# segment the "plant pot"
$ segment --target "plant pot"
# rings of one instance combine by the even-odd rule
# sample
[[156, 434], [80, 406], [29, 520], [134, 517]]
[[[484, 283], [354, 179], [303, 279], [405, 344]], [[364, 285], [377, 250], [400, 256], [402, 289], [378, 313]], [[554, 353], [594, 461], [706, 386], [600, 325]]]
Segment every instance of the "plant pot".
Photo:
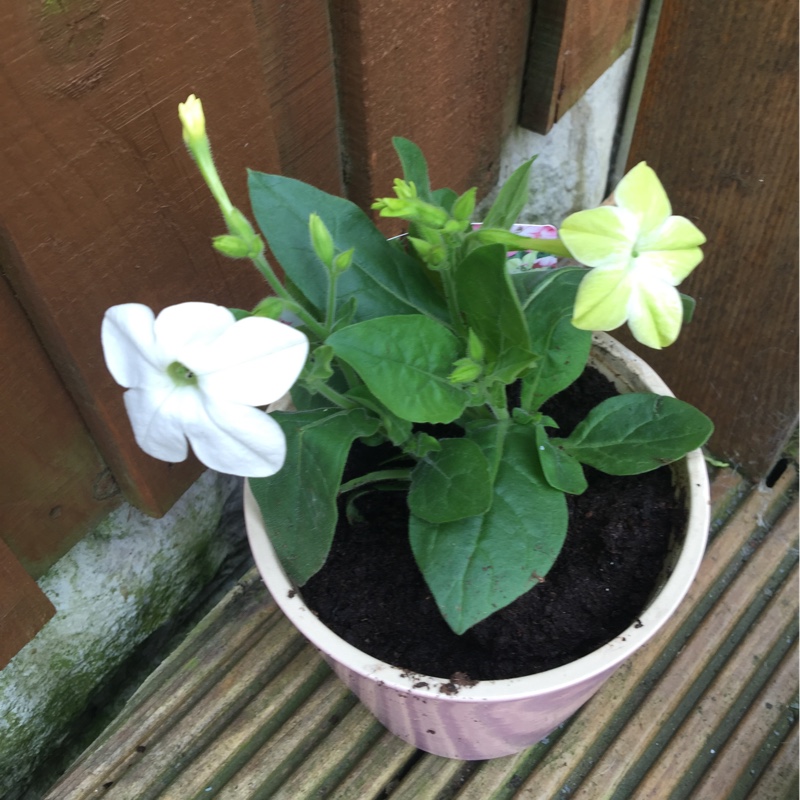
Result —
[[[436, 755], [465, 760], [481, 760], [513, 754], [541, 740], [576, 711], [624, 661], [657, 633], [687, 593], [704, 554], [709, 518], [709, 490], [704, 458], [698, 449], [672, 465], [675, 486], [688, 505], [686, 529], [675, 536], [657, 588], [635, 624], [597, 650], [566, 665], [526, 677], [503, 680], [484, 680], [472, 685], [455, 686], [450, 680], [408, 673], [356, 649], [327, 628], [307, 606], [278, 563], [250, 488], [245, 486], [245, 520], [254, 560], [272, 596], [290, 620], [321, 652], [336, 673], [388, 729], [408, 743]], [[606, 334], [596, 334], [590, 362], [622, 391], [642, 391], [671, 394], [661, 379], [639, 358]]]

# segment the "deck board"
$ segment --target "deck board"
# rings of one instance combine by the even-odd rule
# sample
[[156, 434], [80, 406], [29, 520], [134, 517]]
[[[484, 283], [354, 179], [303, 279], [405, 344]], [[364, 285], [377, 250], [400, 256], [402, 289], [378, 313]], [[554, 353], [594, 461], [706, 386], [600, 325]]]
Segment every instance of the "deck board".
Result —
[[415, 800], [489, 800], [558, 798], [714, 798], [780, 799], [797, 796], [798, 533], [797, 474], [791, 467], [772, 488], [750, 486], [730, 470], [720, 470], [712, 484], [712, 538], [697, 579], [684, 603], [655, 639], [628, 661], [572, 719], [542, 742], [517, 755], [486, 762], [457, 762], [422, 753], [389, 734], [332, 675], [328, 667], [277, 610], [252, 570], [147, 680], [115, 721], [47, 794], [47, 800], [190, 800], [194, 798], [254, 799]]

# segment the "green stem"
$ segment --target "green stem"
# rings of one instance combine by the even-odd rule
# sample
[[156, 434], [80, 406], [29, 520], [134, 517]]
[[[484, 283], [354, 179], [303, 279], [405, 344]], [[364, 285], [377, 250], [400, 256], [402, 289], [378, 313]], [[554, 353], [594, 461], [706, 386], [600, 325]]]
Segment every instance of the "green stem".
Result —
[[339, 494], [342, 494], [370, 483], [387, 480], [410, 480], [411, 474], [411, 468], [403, 469], [381, 470], [370, 473], [353, 479], [341, 485], [339, 489]]
[[313, 385], [313, 391], [322, 395], [339, 407], [347, 409], [351, 409], [360, 407], [358, 403], [346, 397], [326, 384]]
[[275, 295], [286, 301], [290, 305], [289, 310], [296, 314], [309, 329], [323, 342], [328, 333], [327, 329], [316, 320], [294, 297], [281, 283], [268, 261], [262, 252], [250, 259], [265, 279]]
[[336, 297], [336, 284], [338, 276], [333, 269], [328, 268], [329, 280], [329, 287], [325, 323], [325, 327], [330, 335], [335, 319]]

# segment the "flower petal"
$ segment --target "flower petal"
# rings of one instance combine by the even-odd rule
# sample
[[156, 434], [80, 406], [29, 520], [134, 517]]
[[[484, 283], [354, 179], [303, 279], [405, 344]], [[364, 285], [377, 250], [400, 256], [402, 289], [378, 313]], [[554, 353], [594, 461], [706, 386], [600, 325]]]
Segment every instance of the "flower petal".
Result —
[[660, 349], [671, 344], [678, 338], [683, 318], [683, 311], [679, 293], [670, 285], [660, 282], [649, 282], [636, 285], [631, 295], [628, 308], [628, 323], [632, 333], [639, 342], [655, 349]]
[[235, 324], [235, 316], [224, 306], [202, 302], [186, 302], [167, 307], [162, 310], [155, 319], [154, 328], [156, 341], [169, 357], [170, 362], [178, 361], [191, 369], [197, 353], [201, 353], [228, 328]]
[[186, 365], [198, 374], [203, 391], [218, 400], [225, 400], [248, 405], [265, 405], [284, 395], [296, 381], [305, 363], [308, 352], [308, 340], [302, 332], [275, 320], [258, 317], [248, 317], [237, 322], [228, 328], [202, 352], [197, 352], [196, 359]]
[[638, 273], [646, 272], [673, 286], [677, 286], [699, 264], [703, 257], [702, 251], [698, 248], [680, 250], [670, 250], [642, 252], [634, 261], [634, 270]]
[[594, 269], [584, 277], [578, 288], [572, 324], [581, 330], [606, 331], [615, 329], [624, 323], [627, 317], [627, 308], [631, 290], [629, 275], [625, 269], [607, 269]]
[[690, 220], [681, 216], [669, 216], [660, 227], [640, 236], [638, 243], [639, 250], [675, 250], [695, 248], [706, 242], [706, 237]]
[[268, 477], [280, 470], [285, 460], [286, 444], [284, 433], [278, 424], [266, 413], [255, 408], [228, 403], [218, 403], [206, 402], [195, 418], [186, 422], [185, 429], [193, 450], [198, 459], [207, 466], [221, 472], [247, 477]]
[[611, 265], [624, 266], [629, 261], [638, 232], [637, 220], [635, 216], [612, 206], [601, 206], [594, 209], [576, 212], [565, 219], [559, 231], [561, 239], [575, 259], [588, 266], [597, 267]]
[[636, 215], [641, 231], [645, 234], [661, 226], [671, 213], [671, 205], [666, 193], [654, 170], [644, 162], [640, 162], [623, 177], [614, 192], [614, 200], [617, 206]]
[[165, 357], [156, 343], [154, 333], [154, 315], [151, 309], [144, 305], [135, 303], [112, 306], [105, 313], [101, 328], [101, 338], [104, 356], [108, 368], [117, 383], [127, 388], [164, 385], [165, 380], [164, 369], [166, 365]]
[[124, 401], [137, 443], [143, 450], [154, 458], [173, 463], [185, 460], [188, 454], [188, 446], [184, 432], [184, 417], [192, 418], [197, 416], [196, 406], [202, 405], [200, 392], [193, 387], [177, 387], [170, 382], [164, 389], [130, 389], [124, 395]]

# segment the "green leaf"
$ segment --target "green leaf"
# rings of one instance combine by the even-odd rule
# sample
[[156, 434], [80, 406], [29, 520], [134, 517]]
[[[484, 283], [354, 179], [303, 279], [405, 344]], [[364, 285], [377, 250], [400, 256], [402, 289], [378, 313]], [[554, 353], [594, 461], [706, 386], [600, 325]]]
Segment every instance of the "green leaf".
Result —
[[414, 183], [417, 190], [418, 197], [426, 202], [434, 203], [429, 180], [427, 162], [420, 148], [410, 140], [400, 137], [392, 137], [392, 143], [402, 165], [405, 181]]
[[371, 393], [367, 386], [362, 384], [354, 387], [346, 392], [346, 397], [354, 400], [375, 413], [380, 419], [389, 440], [396, 446], [401, 446], [410, 438], [413, 426], [411, 422], [400, 418], [394, 414]]
[[631, 475], [649, 471], [680, 458], [690, 451], [703, 445], [713, 432], [713, 425], [707, 416], [692, 406], [675, 398], [646, 393], [633, 393], [610, 398], [597, 405], [566, 439], [551, 439], [552, 444], [561, 448], [579, 461], [612, 475]]
[[522, 370], [529, 366], [535, 358], [529, 347], [529, 334], [519, 301], [506, 269], [506, 254], [502, 245], [490, 245], [476, 249], [457, 265], [455, 276], [458, 306], [468, 326], [477, 336], [485, 351], [486, 374], [506, 384], [513, 382]]
[[375, 397], [397, 416], [413, 422], [447, 423], [458, 418], [466, 406], [468, 395], [447, 380], [453, 364], [460, 354], [460, 342], [453, 333], [435, 320], [417, 315], [383, 317], [362, 322], [336, 332], [327, 339], [337, 355], [355, 368]]
[[514, 172], [503, 185], [497, 197], [484, 220], [484, 225], [488, 227], [501, 228], [510, 228], [517, 220], [528, 200], [531, 168], [535, 157], [525, 162], [518, 168]]
[[480, 447], [468, 438], [439, 440], [442, 449], [428, 453], [417, 465], [412, 473], [408, 502], [412, 514], [434, 523], [451, 522], [488, 511], [492, 501], [492, 483], [489, 464]]
[[440, 188], [432, 192], [433, 198], [433, 202], [446, 210], [446, 211], [451, 212], [454, 204], [458, 197], [457, 193], [453, 190], [449, 188]]
[[689, 324], [692, 320], [695, 312], [696, 304], [696, 300], [692, 297], [683, 293], [679, 293], [683, 311], [683, 324]]
[[565, 495], [548, 485], [542, 473], [535, 450], [535, 435], [532, 427], [494, 421], [471, 428], [467, 435], [483, 450], [494, 474], [492, 506], [487, 512], [454, 522], [432, 523], [412, 514], [410, 520], [410, 539], [415, 558], [442, 613], [453, 631], [459, 635], [495, 611], [507, 605], [539, 582], [550, 569], [562, 547], [566, 534], [568, 519]]
[[280, 424], [286, 436], [287, 452], [283, 468], [270, 478], [250, 479], [250, 486], [261, 510], [272, 544], [290, 579], [301, 586], [323, 566], [329, 552], [337, 521], [336, 500], [345, 462], [352, 442], [357, 438], [374, 434], [378, 427], [378, 420], [370, 417], [363, 409], [340, 410], [330, 409], [287, 413], [276, 412], [272, 415]]
[[550, 486], [566, 493], [578, 495], [586, 491], [588, 486], [581, 463], [561, 449], [551, 443], [542, 425], [537, 425], [535, 428], [537, 449], [544, 476]]
[[524, 377], [521, 404], [527, 411], [535, 411], [549, 398], [566, 388], [579, 377], [586, 365], [591, 345], [591, 332], [577, 329], [572, 324], [571, 319], [578, 286], [585, 272], [576, 270], [565, 269], [552, 272], [552, 277], [532, 298], [524, 309], [524, 315], [529, 329], [532, 346], [540, 359], [534, 369]]
[[338, 278], [336, 285], [338, 309], [357, 297], [356, 321], [387, 315], [420, 313], [447, 320], [445, 302], [433, 292], [420, 264], [384, 238], [364, 213], [352, 203], [290, 178], [249, 171], [248, 182], [253, 213], [273, 252], [290, 280], [319, 312], [327, 308], [328, 274], [319, 264], [308, 234], [308, 220], [311, 213], [317, 213], [332, 235], [337, 253], [355, 247], [352, 266]]

